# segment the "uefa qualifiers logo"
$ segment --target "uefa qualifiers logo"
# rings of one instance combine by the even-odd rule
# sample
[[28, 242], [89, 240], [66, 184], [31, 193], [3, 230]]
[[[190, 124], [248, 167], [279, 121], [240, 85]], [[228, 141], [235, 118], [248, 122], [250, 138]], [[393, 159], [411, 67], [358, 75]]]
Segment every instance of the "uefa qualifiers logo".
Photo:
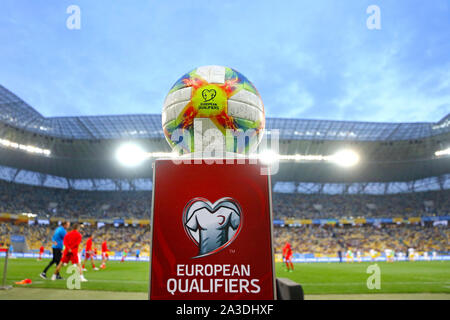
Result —
[[240, 206], [234, 199], [227, 197], [222, 198], [218, 200], [213, 204], [205, 198], [197, 197], [188, 202], [183, 211], [183, 226], [188, 236], [199, 249], [198, 255], [192, 258], [198, 258], [208, 256], [216, 253], [222, 250], [231, 244], [237, 237], [241, 229], [242, 223], [242, 211]]
[[202, 92], [202, 96], [204, 100], [204, 102], [207, 102], [215, 98], [216, 96], [216, 90], [214, 89], [204, 89]]

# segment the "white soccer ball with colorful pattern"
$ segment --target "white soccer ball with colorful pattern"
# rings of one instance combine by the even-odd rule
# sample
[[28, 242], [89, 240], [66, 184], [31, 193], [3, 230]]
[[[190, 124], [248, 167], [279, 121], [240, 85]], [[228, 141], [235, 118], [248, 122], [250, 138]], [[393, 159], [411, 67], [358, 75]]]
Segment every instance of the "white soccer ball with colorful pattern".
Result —
[[246, 154], [255, 151], [263, 136], [265, 124], [264, 106], [261, 98], [256, 88], [247, 78], [235, 70], [227, 67], [219, 66], [204, 66], [195, 69], [181, 77], [172, 87], [165, 100], [162, 113], [162, 125], [166, 139], [173, 149], [182, 154], [200, 152], [219, 146], [226, 152]]

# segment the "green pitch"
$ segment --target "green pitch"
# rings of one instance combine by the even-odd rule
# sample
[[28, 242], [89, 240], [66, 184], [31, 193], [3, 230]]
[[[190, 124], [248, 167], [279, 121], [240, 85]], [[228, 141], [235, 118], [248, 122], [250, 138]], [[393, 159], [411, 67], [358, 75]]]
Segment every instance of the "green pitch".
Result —
[[280, 264], [277, 265], [277, 277], [284, 277], [289, 278], [296, 282], [302, 284], [305, 294], [356, 294], [411, 293], [450, 293], [450, 262], [446, 261], [426, 262], [416, 261], [418, 262], [396, 262], [392, 263], [380, 262], [376, 263], [380, 269], [381, 289], [369, 289], [367, 285], [367, 280], [373, 273], [367, 273], [367, 268], [375, 263], [366, 262], [358, 263], [322, 263], [294, 264], [295, 272], [286, 272], [285, 267]]
[[[88, 282], [81, 282], [81, 290], [125, 291], [128, 292], [147, 292], [149, 281], [149, 263], [143, 262], [126, 262], [122, 263], [115, 261], [108, 261], [106, 269], [97, 271], [92, 270], [90, 264], [85, 264], [88, 271], [83, 274], [88, 280]], [[50, 261], [46, 258], [39, 262], [35, 259], [9, 259], [8, 263], [7, 284], [17, 287], [47, 288], [60, 289], [67, 289], [66, 280], [56, 280], [54, 281], [50, 280], [55, 268], [53, 265], [47, 273], [48, 280], [41, 279], [39, 275]], [[29, 285], [16, 285], [15, 282], [22, 280], [26, 278], [31, 279], [33, 283]], [[61, 276], [66, 279], [72, 275], [66, 273], [68, 266], [61, 269]], [[3, 270], [3, 260], [0, 264], [0, 270]], [[101, 262], [97, 261], [96, 266], [99, 267]]]
[[[367, 279], [371, 274], [366, 273], [367, 267], [373, 263], [304, 263], [294, 264], [295, 268], [294, 272], [287, 272], [281, 263], [276, 264], [277, 277], [289, 278], [302, 285], [306, 296], [311, 295], [374, 294], [386, 294], [399, 293], [403, 294], [418, 293], [433, 293], [450, 294], [450, 262], [442, 262], [402, 262], [390, 263], [378, 262], [381, 274], [381, 288], [370, 290], [367, 286]], [[89, 281], [81, 284], [81, 290], [69, 290], [65, 280], [54, 281], [40, 279], [39, 274], [47, 264], [48, 260], [37, 261], [33, 259], [10, 259], [8, 263], [8, 271], [7, 284], [15, 287], [36, 288], [30, 292], [39, 292], [39, 294], [34, 294], [29, 298], [44, 299], [45, 291], [54, 298], [66, 291], [68, 300], [72, 297], [84, 298], [82, 292], [86, 290], [86, 299], [98, 298], [103, 299], [123, 299], [129, 294], [131, 299], [147, 298], [149, 275], [149, 264], [145, 262], [122, 262], [108, 261], [106, 270], [93, 271], [89, 265], [85, 276]], [[0, 291], [0, 299], [14, 298], [14, 289], [10, 291]], [[14, 282], [29, 278], [34, 282], [29, 285], [15, 285]], [[65, 279], [71, 275], [66, 273], [67, 268], [62, 268], [62, 275]], [[24, 290], [17, 290], [23, 299], [28, 299], [23, 294]], [[37, 288], [66, 289], [64, 290], [42, 290]], [[0, 273], [3, 269], [3, 258], [0, 264]], [[54, 267], [49, 270], [48, 278], [50, 278]], [[136, 292], [141, 294], [134, 294], [130, 292]]]

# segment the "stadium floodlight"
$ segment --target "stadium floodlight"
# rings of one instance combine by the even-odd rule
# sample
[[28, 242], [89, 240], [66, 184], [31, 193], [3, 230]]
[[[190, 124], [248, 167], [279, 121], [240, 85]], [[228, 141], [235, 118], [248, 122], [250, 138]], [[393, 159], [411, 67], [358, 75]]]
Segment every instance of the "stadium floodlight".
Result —
[[134, 167], [139, 165], [148, 158], [148, 154], [139, 146], [133, 143], [122, 144], [117, 150], [116, 153], [116, 158], [123, 166], [130, 167]]
[[175, 151], [171, 152], [158, 152], [148, 153], [148, 157], [153, 158], [176, 158], [180, 155], [177, 154], [179, 153]]
[[359, 162], [359, 156], [355, 151], [347, 149], [339, 151], [338, 152], [331, 156], [331, 161], [343, 167], [351, 167], [355, 165]]
[[8, 148], [15, 149], [31, 153], [40, 154], [42, 154], [46, 156], [50, 156], [51, 152], [51, 151], [47, 149], [43, 149], [35, 146], [29, 145], [25, 145], [21, 144], [5, 139], [0, 139], [0, 146], [2, 146]]
[[435, 152], [435, 156], [439, 157], [441, 156], [450, 155], [450, 148], [446, 148], [448, 149], [440, 150], [439, 150]]
[[274, 163], [279, 160], [279, 154], [278, 154], [272, 150], [268, 149], [267, 149], [258, 154], [258, 157], [259, 159], [263, 164], [270, 165]]
[[294, 161], [298, 162], [299, 161], [324, 161], [328, 160], [329, 156], [319, 155], [312, 155], [304, 154], [306, 155], [299, 154], [296, 154], [292, 155], [279, 155], [279, 159], [281, 160], [290, 161]]

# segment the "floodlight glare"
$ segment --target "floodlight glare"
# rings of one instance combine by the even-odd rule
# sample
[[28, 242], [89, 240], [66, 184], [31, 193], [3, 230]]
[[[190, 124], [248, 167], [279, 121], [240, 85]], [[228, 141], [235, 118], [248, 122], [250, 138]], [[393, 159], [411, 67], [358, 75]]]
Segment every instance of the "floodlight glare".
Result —
[[440, 150], [439, 150], [435, 152], [435, 156], [439, 157], [440, 156], [450, 155], [450, 148], [446, 148], [448, 149]]
[[339, 165], [343, 167], [350, 167], [356, 165], [359, 161], [359, 155], [355, 152], [351, 150], [341, 150], [335, 154], [331, 157], [332, 161]]
[[143, 162], [147, 157], [147, 153], [137, 145], [135, 144], [124, 144], [117, 149], [116, 154], [116, 158], [123, 166], [132, 167], [137, 166]]
[[264, 150], [266, 151], [262, 151], [258, 156], [258, 157], [263, 164], [269, 165], [275, 162], [279, 159], [279, 155], [275, 152], [271, 150]]

